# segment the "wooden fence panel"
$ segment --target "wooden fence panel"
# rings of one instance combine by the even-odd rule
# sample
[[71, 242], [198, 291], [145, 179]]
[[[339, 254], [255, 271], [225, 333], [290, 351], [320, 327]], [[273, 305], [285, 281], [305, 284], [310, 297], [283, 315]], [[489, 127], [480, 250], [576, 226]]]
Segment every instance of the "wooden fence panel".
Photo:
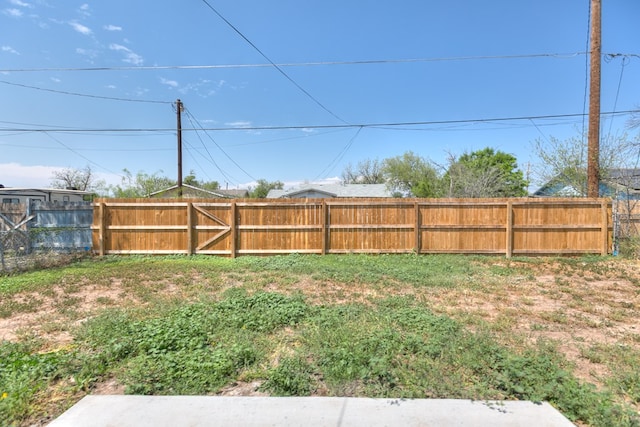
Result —
[[611, 247], [611, 203], [604, 200], [572, 199], [561, 200], [556, 199], [542, 200], [536, 204], [514, 203], [513, 208], [513, 254], [570, 254], [593, 253], [607, 254]]
[[420, 252], [433, 253], [506, 253], [507, 201], [477, 200], [460, 199], [443, 201], [434, 200], [433, 202], [420, 203], [420, 210], [421, 220], [420, 235], [421, 241]]
[[379, 200], [367, 200], [365, 201], [351, 201], [347, 203], [339, 201], [327, 201], [327, 205], [329, 225], [327, 231], [329, 234], [327, 253], [346, 253], [350, 252], [367, 253], [395, 253], [410, 252], [415, 249], [415, 213], [414, 204], [396, 200], [384, 202]]
[[605, 199], [345, 199], [281, 200], [215, 200], [193, 199], [175, 200], [123, 199], [96, 199], [93, 229], [93, 248], [100, 253], [198, 253], [231, 256], [249, 254], [264, 255], [284, 253], [482, 253], [510, 255], [608, 253], [612, 243], [611, 202]]
[[323, 212], [322, 202], [307, 202], [268, 203], [252, 202], [237, 203], [237, 219], [236, 228], [239, 233], [237, 248], [238, 254], [312, 253], [322, 253]]

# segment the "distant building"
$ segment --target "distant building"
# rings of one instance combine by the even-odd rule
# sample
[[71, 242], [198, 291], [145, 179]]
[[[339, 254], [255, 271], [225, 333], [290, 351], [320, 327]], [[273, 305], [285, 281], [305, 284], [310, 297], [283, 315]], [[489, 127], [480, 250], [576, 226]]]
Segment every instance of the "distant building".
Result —
[[[635, 200], [640, 199], [640, 169], [625, 169], [620, 168], [607, 170], [607, 176], [599, 182], [599, 194], [603, 197], [610, 197], [616, 199], [628, 199]], [[560, 178], [556, 178], [546, 183], [539, 189], [533, 193], [533, 196], [540, 197], [586, 197], [582, 190], [575, 188], [571, 185], [565, 182]]]
[[272, 190], [268, 193], [267, 198], [384, 198], [393, 197], [390, 191], [387, 189], [386, 184], [302, 184], [304, 185], [285, 190]]
[[[248, 197], [248, 190], [208, 190], [185, 184], [182, 184], [181, 198], [244, 198]], [[171, 187], [149, 194], [149, 198], [175, 198], [180, 197], [180, 188], [176, 185]]]
[[72, 189], [33, 188], [5, 187], [0, 185], [0, 203], [5, 204], [23, 204], [30, 200], [32, 201], [37, 200], [47, 202], [59, 203], [72, 202], [80, 202], [90, 200], [93, 193], [87, 191], [83, 191]]

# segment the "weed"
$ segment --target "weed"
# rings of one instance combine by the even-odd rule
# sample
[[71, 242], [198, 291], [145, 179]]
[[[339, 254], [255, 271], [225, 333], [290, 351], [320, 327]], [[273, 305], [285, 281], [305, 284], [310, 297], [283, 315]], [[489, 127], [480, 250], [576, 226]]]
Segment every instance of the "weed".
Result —
[[23, 420], [32, 415], [34, 399], [38, 392], [47, 387], [48, 383], [59, 376], [63, 362], [63, 355], [56, 353], [35, 353], [33, 347], [27, 343], [11, 343], [3, 340], [0, 344], [0, 396], [0, 420]]
[[268, 391], [277, 396], [309, 396], [314, 389], [313, 367], [305, 360], [300, 357], [283, 358], [276, 367], [272, 369], [267, 373], [268, 377], [267, 381], [262, 385], [262, 389]]

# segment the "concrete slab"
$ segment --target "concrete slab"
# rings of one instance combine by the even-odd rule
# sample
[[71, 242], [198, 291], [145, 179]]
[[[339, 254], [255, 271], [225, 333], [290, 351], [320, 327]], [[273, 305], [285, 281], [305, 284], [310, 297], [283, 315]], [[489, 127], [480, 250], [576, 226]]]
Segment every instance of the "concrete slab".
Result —
[[89, 395], [83, 399], [51, 423], [49, 427], [152, 427], [254, 426], [298, 426], [313, 427], [336, 426], [365, 426], [370, 427], [393, 426], [415, 427], [420, 426], [455, 427], [480, 426], [505, 427], [528, 427], [532, 425], [540, 427], [569, 427], [574, 425], [548, 403], [535, 403], [524, 401], [478, 401], [443, 399], [383, 399], [327, 397], [239, 397], [205, 396], [155, 396]]

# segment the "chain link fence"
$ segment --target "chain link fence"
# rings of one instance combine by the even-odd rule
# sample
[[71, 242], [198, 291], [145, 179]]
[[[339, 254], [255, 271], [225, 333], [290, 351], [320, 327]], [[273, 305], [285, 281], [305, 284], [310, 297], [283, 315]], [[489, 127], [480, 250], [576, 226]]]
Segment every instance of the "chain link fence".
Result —
[[43, 268], [66, 263], [89, 254], [91, 249], [91, 225], [93, 217], [93, 208], [90, 202], [60, 204], [36, 201], [31, 201], [26, 204], [0, 204], [0, 274], [7, 274], [12, 272], [38, 268]]
[[613, 235], [614, 246], [613, 251], [614, 255], [621, 255], [636, 258], [640, 258], [640, 200], [615, 200], [613, 206]]

